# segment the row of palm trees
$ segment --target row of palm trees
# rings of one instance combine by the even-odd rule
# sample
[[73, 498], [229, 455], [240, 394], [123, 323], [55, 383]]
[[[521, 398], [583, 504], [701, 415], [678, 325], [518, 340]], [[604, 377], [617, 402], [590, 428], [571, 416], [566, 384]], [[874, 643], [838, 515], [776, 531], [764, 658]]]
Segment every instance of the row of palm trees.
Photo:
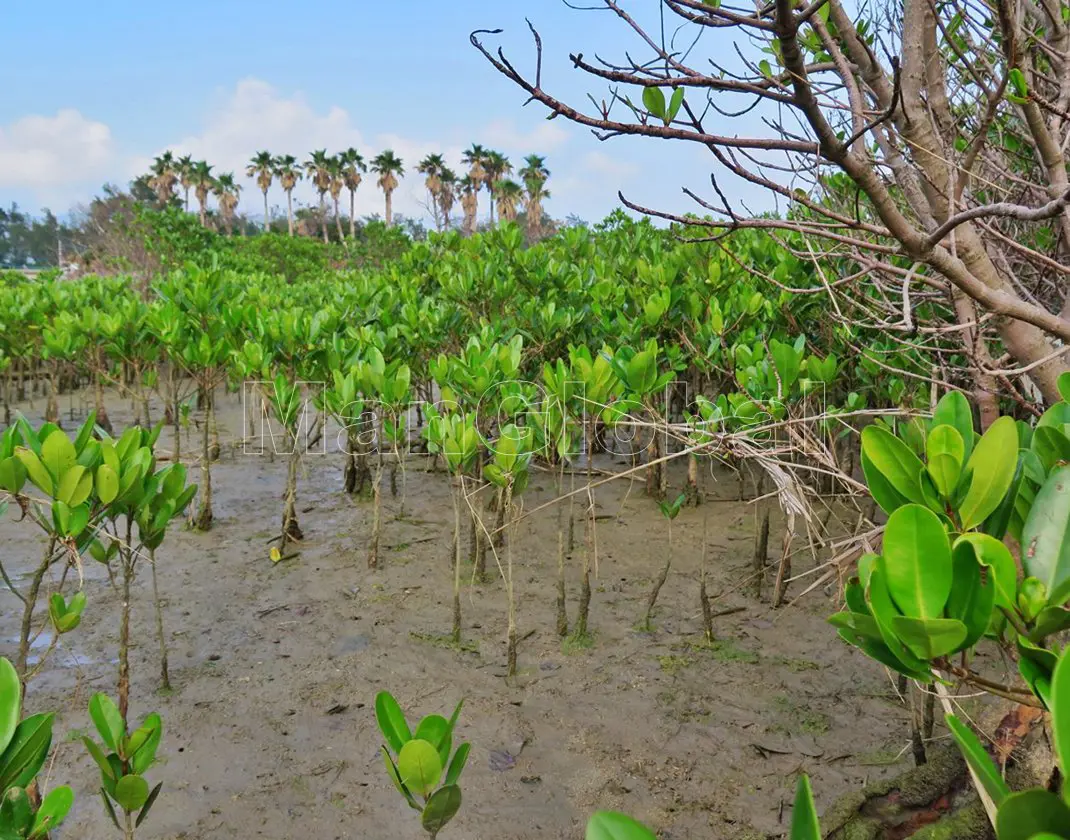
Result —
[[[551, 195], [545, 186], [550, 174], [542, 155], [527, 155], [524, 166], [517, 171], [519, 182], [509, 177], [515, 169], [505, 155], [474, 143], [461, 157], [467, 173], [460, 177], [446, 164], [443, 154], [429, 154], [418, 164], [417, 171], [425, 176], [429, 207], [438, 231], [454, 227], [452, 212], [459, 199], [462, 211], [461, 230], [468, 236], [476, 230], [479, 192], [485, 189], [489, 197], [489, 220], [494, 225], [496, 209], [500, 220], [514, 221], [523, 209], [529, 238], [536, 239], [542, 235], [543, 203]], [[378, 177], [376, 182], [384, 196], [386, 225], [394, 224], [392, 197], [405, 173], [403, 161], [391, 150], [385, 150], [367, 162], [357, 149], [351, 148], [330, 156], [325, 149], [314, 151], [302, 164], [292, 155], [275, 156], [266, 151], [257, 152], [248, 163], [245, 175], [254, 179], [264, 198], [264, 229], [270, 225], [269, 192], [276, 181], [286, 194], [289, 235], [295, 234], [292, 192], [299, 181], [306, 178], [318, 192], [322, 235], [325, 242], [329, 240], [327, 196], [331, 198], [338, 237], [344, 240], [339, 203], [344, 189], [349, 193], [349, 237], [355, 236], [355, 195], [369, 169]], [[217, 198], [219, 213], [227, 232], [231, 232], [241, 189], [233, 173], [212, 174], [212, 166], [188, 155], [176, 158], [170, 150], [154, 159], [148, 180], [162, 206], [172, 202], [177, 185], [183, 188], [185, 209], [189, 210], [191, 189], [198, 202], [201, 225], [207, 225], [207, 204], [210, 194]]]

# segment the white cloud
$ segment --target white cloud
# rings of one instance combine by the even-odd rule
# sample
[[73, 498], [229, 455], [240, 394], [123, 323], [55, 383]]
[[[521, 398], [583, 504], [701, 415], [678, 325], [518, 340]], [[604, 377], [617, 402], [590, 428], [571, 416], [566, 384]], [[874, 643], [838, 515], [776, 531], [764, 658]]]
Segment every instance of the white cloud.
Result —
[[493, 148], [501, 147], [505, 151], [515, 154], [548, 154], [558, 149], [568, 141], [570, 135], [566, 128], [559, 125], [557, 121], [543, 121], [533, 130], [529, 132], [518, 130], [513, 122], [506, 120], [494, 120], [480, 134], [482, 144]]
[[113, 146], [111, 131], [107, 125], [87, 118], [75, 109], [62, 109], [53, 116], [28, 115], [0, 128], [0, 188], [27, 188], [33, 191], [49, 191], [53, 188], [73, 182], [83, 182], [102, 172], [112, 160]]

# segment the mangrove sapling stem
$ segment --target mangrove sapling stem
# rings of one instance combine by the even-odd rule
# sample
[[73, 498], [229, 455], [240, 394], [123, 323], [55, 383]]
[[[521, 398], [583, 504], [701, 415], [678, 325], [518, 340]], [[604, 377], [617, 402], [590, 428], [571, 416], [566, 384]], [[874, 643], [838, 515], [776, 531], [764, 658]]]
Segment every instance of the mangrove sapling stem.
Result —
[[453, 574], [453, 620], [452, 639], [455, 644], [460, 645], [462, 632], [461, 595], [461, 528], [460, 501], [457, 494], [464, 495], [464, 477], [462, 472], [456, 477], [461, 489], [454, 486], [451, 493], [454, 510]]
[[377, 447], [376, 474], [371, 483], [371, 536], [368, 540], [368, 569], [379, 569], [379, 536], [382, 529], [383, 450], [382, 443], [383, 437], [382, 426], [379, 427], [379, 446]]
[[923, 726], [922, 733], [925, 741], [929, 741], [933, 738], [934, 726], [935, 698], [935, 694], [927, 691], [925, 694], [925, 703], [923, 709]]
[[659, 576], [656, 580], [649, 597], [643, 624], [643, 629], [647, 632], [652, 631], [652, 614], [656, 601], [661, 589], [666, 582], [670, 569], [672, 553], [672, 521], [670, 518], [668, 526], [668, 548], [666, 556], [666, 560]]
[[287, 478], [285, 492], [285, 500], [280, 547], [280, 552], [285, 553], [288, 542], [298, 542], [304, 537], [298, 523], [296, 508], [296, 491], [300, 454], [300, 448], [296, 436], [291, 429], [287, 431], [292, 447], [287, 466]]
[[[557, 513], [557, 524], [558, 550], [556, 614], [556, 627], [559, 637], [565, 637], [568, 633], [568, 623], [565, 580], [565, 557], [564, 510], [563, 506], [558, 506]], [[556, 495], [560, 495], [563, 482], [564, 457], [562, 458], [556, 484]]]
[[209, 399], [206, 403], [206, 415], [202, 435], [202, 448], [200, 469], [201, 479], [200, 489], [201, 493], [200, 505], [195, 523], [196, 528], [203, 531], [211, 529], [213, 516], [211, 502], [212, 489], [211, 484], [209, 442], [210, 441], [209, 420], [212, 414], [212, 403]]
[[[760, 600], [766, 567], [768, 560], [768, 546], [770, 523], [770, 515], [769, 504], [765, 501], [757, 502], [755, 517], [755, 548], [753, 560], [755, 579], [754, 590], [755, 598]], [[758, 478], [757, 489], [757, 495], [761, 496], [764, 484], [764, 473]]]
[[790, 512], [787, 517], [787, 521], [782, 546], [782, 554], [775, 582], [773, 602], [773, 608], [782, 606], [791, 574], [791, 543], [794, 537], [795, 515]]
[[[515, 677], [517, 672], [517, 636], [516, 613], [513, 567], [513, 555], [512, 546], [514, 542], [513, 534], [506, 542], [506, 569], [507, 573], [506, 584], [508, 604], [507, 677]], [[508, 520], [512, 523], [512, 482], [506, 485], [503, 504], [509, 512]]]
[[589, 491], [589, 502], [587, 513], [585, 532], [585, 542], [581, 578], [581, 591], [576, 626], [576, 637], [585, 638], [589, 633], [589, 613], [591, 598], [590, 572], [593, 559], [597, 550], [595, 532], [596, 525], [595, 506], [593, 491]]
[[707, 518], [703, 516], [703, 540], [701, 556], [699, 597], [701, 605], [704, 634], [708, 644], [712, 644], [714, 640], [712, 611], [706, 587], [708, 546], [707, 539]]
[[912, 688], [910, 692], [910, 704], [911, 708], [910, 723], [910, 742], [916, 766], [921, 766], [927, 763], [926, 752], [921, 730], [920, 714], [917, 704], [917, 690]]
[[132, 529], [128, 521], [125, 543], [120, 545], [120, 554], [122, 566], [122, 599], [119, 644], [119, 677], [117, 690], [119, 711], [125, 727], [128, 717], [130, 680], [129, 671], [129, 641], [131, 604], [130, 599], [131, 585], [134, 574], [135, 555], [132, 549], [131, 542]]
[[135, 827], [133, 815], [130, 813], [125, 813], [124, 834], [124, 840], [135, 840]]
[[24, 607], [20, 631], [18, 655], [16, 662], [16, 671], [20, 678], [23, 694], [25, 694], [25, 680], [31, 643], [32, 623], [37, 600], [43, 579], [52, 564], [56, 545], [56, 539], [53, 535], [49, 540], [39, 565], [35, 571], [27, 594], [23, 598]]
[[162, 607], [157, 576], [157, 567], [155, 555], [155, 549], [149, 549], [149, 559], [151, 566], [155, 619], [158, 640], [160, 648], [161, 690], [170, 691], [171, 687], [169, 679], [168, 656]]
[[504, 526], [505, 522], [506, 512], [504, 503], [505, 493], [505, 489], [499, 489], [494, 501], [496, 512], [496, 517], [494, 535], [494, 544], [496, 548], [502, 549], [505, 537]]

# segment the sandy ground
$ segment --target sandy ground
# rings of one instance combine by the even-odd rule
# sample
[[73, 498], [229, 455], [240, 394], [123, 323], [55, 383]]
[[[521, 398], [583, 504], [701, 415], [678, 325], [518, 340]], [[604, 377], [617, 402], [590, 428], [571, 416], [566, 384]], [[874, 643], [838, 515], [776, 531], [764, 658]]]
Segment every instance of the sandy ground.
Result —
[[[230, 443], [241, 433], [236, 395], [222, 397], [222, 460], [213, 465], [216, 526], [204, 534], [175, 525], [158, 554], [174, 692], [160, 695], [148, 567], [135, 587], [132, 715], [158, 710], [166, 722], [160, 762], [148, 775], [165, 788], [139, 838], [418, 838], [425, 835], [384, 774], [372, 707], [376, 691], [392, 690], [411, 716], [445, 712], [465, 697], [457, 736], [472, 743], [461, 814], [441, 836], [455, 840], [579, 838], [588, 813], [599, 808], [625, 809], [669, 838], [761, 838], [787, 831], [796, 772], [810, 773], [820, 806], [880, 775], [899, 770], [907, 717], [882, 669], [839, 642], [823, 618], [835, 607], [829, 593], [814, 592], [797, 605], [776, 611], [735, 589], [750, 570], [754, 508], [736, 500], [738, 484], [728, 473], [706, 481], [707, 501], [697, 509], [685, 509], [673, 528], [673, 570], [660, 596], [653, 634], [636, 631], [650, 586], [668, 549], [664, 522], [653, 503], [624, 480], [598, 490], [600, 568], [592, 605], [593, 647], [564, 646], [554, 631], [557, 518], [552, 509], [524, 520], [514, 540], [521, 643], [519, 678], [505, 680], [506, 599], [501, 581], [465, 589], [466, 652], [437, 642], [450, 629], [452, 508], [445, 476], [427, 474], [414, 456], [407, 472], [404, 519], [397, 518], [401, 500], [384, 491], [383, 569], [370, 573], [364, 560], [371, 505], [344, 496], [339, 455], [307, 456], [299, 486], [301, 557], [272, 566], [266, 544], [279, 528], [285, 461], [246, 455]], [[70, 783], [79, 797], [67, 825], [56, 837], [95, 840], [116, 836], [98, 800], [99, 774], [73, 735], [90, 729], [85, 703], [95, 690], [115, 692], [119, 602], [100, 566], [87, 562], [87, 612], [29, 688], [29, 710], [58, 709], [52, 783]], [[4, 563], [22, 573], [39, 551], [37, 533], [9, 513], [0, 523]], [[705, 517], [713, 609], [745, 608], [715, 620], [716, 645], [703, 643], [697, 581]], [[15, 654], [18, 601], [4, 591], [3, 654]], [[528, 509], [553, 495], [552, 477], [537, 475], [524, 499]], [[582, 524], [577, 524], [577, 549], [569, 565], [570, 618], [578, 595]], [[131, 418], [129, 403], [114, 401], [111, 415], [118, 429]], [[45, 404], [41, 398], [23, 411], [36, 423]], [[776, 519], [770, 546], [780, 545]], [[197, 451], [196, 436], [182, 450]]]

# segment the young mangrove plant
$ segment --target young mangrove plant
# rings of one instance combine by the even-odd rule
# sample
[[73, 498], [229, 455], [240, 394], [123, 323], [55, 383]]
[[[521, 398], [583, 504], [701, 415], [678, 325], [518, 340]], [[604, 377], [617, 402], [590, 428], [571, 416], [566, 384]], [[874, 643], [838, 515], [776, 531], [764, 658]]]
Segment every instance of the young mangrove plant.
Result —
[[8, 659], [0, 657], [0, 836], [6, 840], [41, 840], [62, 824], [73, 804], [74, 794], [69, 786], [55, 787], [42, 797], [37, 777], [46, 762], [51, 747], [54, 713], [36, 714], [21, 720], [22, 701], [24, 690], [14, 667]]
[[162, 720], [158, 714], [151, 712], [137, 729], [131, 730], [125, 714], [106, 694], [97, 693], [89, 701], [89, 713], [102, 744], [96, 742], [88, 736], [82, 736], [83, 743], [100, 770], [102, 787], [100, 791], [105, 810], [118, 831], [122, 832], [124, 840], [134, 840], [136, 831], [146, 819], [162, 788], [162, 781], [151, 788], [144, 775], [156, 762], [156, 755], [162, 736]]
[[[501, 429], [499, 438], [494, 442], [492, 462], [483, 467], [484, 478], [502, 491], [506, 517], [506, 528], [513, 527], [514, 499], [522, 494], [529, 481], [529, 466], [532, 455], [533, 432], [531, 428], [508, 424]], [[505, 581], [508, 603], [507, 657], [507, 677], [516, 676], [518, 643], [513, 558], [513, 534], [506, 540], [506, 566], [502, 568], [499, 561], [499, 569]]]
[[24, 685], [31, 675], [28, 669], [31, 646], [44, 629], [35, 626], [35, 615], [49, 571], [59, 564], [64, 566], [58, 582], [49, 597], [49, 611], [54, 630], [47, 652], [54, 648], [60, 634], [76, 628], [85, 604], [85, 594], [78, 593], [66, 600], [62, 592], [73, 568], [80, 584], [81, 556], [91, 543], [95, 532], [106, 516], [109, 500], [94, 480], [94, 470], [101, 457], [101, 446], [92, 436], [95, 416], [91, 413], [72, 440], [54, 424], [46, 423], [34, 431], [23, 417], [0, 436], [0, 502], [6, 496], [12, 498], [21, 510], [25, 522], [34, 524], [42, 531], [44, 547], [38, 563], [31, 573], [28, 585], [19, 588], [0, 562], [0, 572], [5, 584], [23, 605], [15, 668]]
[[381, 747], [387, 771], [395, 787], [411, 808], [419, 813], [422, 827], [433, 840], [457, 814], [461, 806], [462, 796], [459, 782], [470, 752], [470, 744], [462, 743], [453, 752], [453, 732], [463, 704], [459, 702], [449, 720], [440, 715], [432, 714], [422, 719], [413, 733], [396, 699], [387, 692], [380, 692], [375, 699], [376, 721], [386, 744]]
[[672, 526], [687, 498], [687, 493], [682, 493], [670, 502], [659, 501], [659, 510], [667, 522], [668, 536], [665, 562], [658, 577], [655, 581], [649, 596], [642, 626], [644, 631], [648, 632], [652, 631], [652, 615], [659, 593], [667, 579], [670, 569], [672, 557]]
[[452, 547], [453, 595], [453, 616], [452, 639], [455, 644], [460, 644], [462, 635], [461, 593], [461, 532], [461, 510], [465, 495], [465, 473], [475, 461], [479, 445], [479, 439], [474, 420], [470, 415], [457, 413], [439, 414], [433, 406], [428, 405], [428, 422], [424, 432], [431, 447], [444, 456], [451, 479], [451, 492], [454, 514], [454, 523]]
[[156, 550], [163, 540], [168, 523], [183, 512], [197, 491], [196, 485], [186, 486], [186, 471], [182, 464], [172, 464], [156, 472], [153, 449], [163, 424], [150, 430], [137, 426], [130, 426], [118, 440], [104, 439], [99, 445], [102, 462], [96, 469], [95, 479], [98, 493], [108, 507], [106, 520], [97, 539], [111, 544], [93, 550], [93, 556], [111, 567], [111, 561], [116, 559], [119, 568], [122, 603], [120, 619], [118, 696], [120, 713], [125, 723], [129, 701], [130, 675], [129, 665], [131, 593], [139, 562], [147, 557], [152, 567], [156, 622], [161, 652], [161, 681], [164, 688], [169, 686], [165, 638], [156, 572]]

